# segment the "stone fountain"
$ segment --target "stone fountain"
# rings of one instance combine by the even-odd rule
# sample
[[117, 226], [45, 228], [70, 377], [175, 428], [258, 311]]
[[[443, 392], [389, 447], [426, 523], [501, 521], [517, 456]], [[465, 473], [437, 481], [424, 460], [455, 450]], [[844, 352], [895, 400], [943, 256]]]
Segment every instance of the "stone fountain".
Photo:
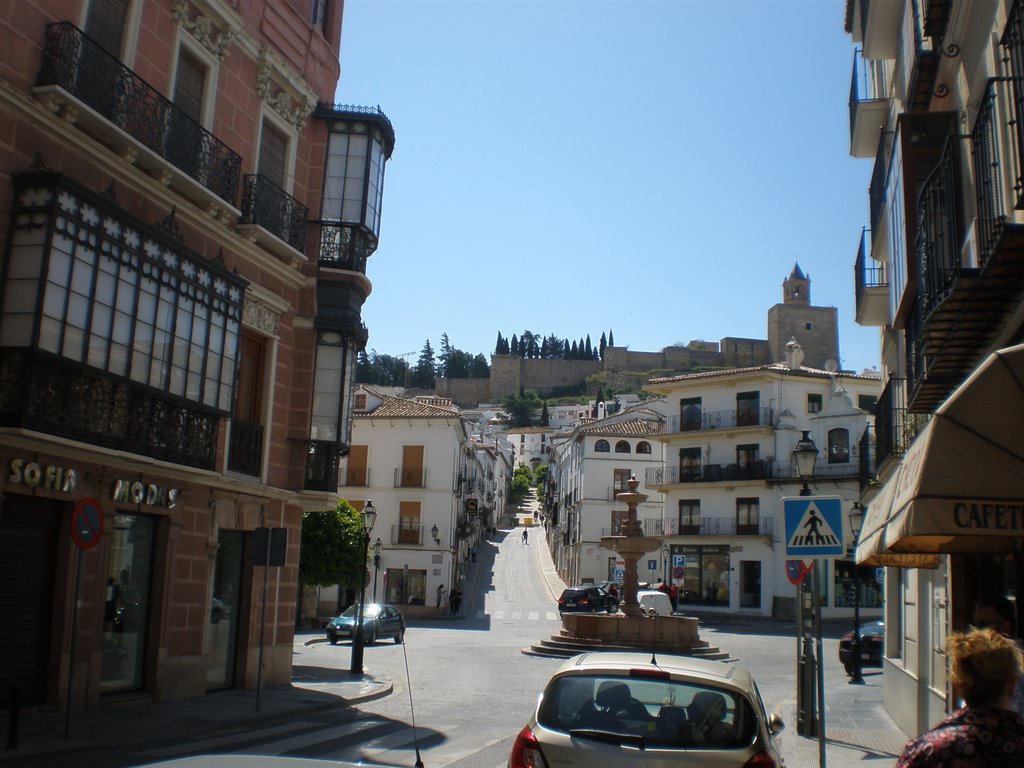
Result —
[[627, 518], [622, 525], [620, 535], [601, 537], [601, 545], [619, 554], [624, 562], [624, 575], [622, 613], [611, 615], [576, 613], [561, 614], [562, 629], [560, 634], [532, 646], [523, 652], [533, 655], [568, 657], [588, 650], [642, 650], [681, 655], [692, 655], [712, 659], [723, 659], [729, 655], [699, 639], [697, 618], [681, 616], [649, 617], [643, 615], [637, 598], [638, 586], [638, 561], [644, 554], [659, 550], [662, 540], [661, 536], [645, 536], [637, 516], [637, 506], [649, 497], [636, 491], [640, 483], [633, 476], [628, 483], [629, 491], [616, 494], [616, 499], [627, 504]]
[[638, 561], [646, 553], [658, 551], [661, 545], [662, 536], [644, 536], [641, 523], [637, 520], [637, 506], [649, 497], [636, 491], [640, 483], [633, 475], [628, 482], [629, 491], [616, 494], [616, 499], [627, 504], [627, 519], [621, 524], [620, 535], [601, 537], [601, 545], [619, 554], [624, 562], [623, 598], [621, 608], [626, 617], [641, 617], [642, 613], [637, 597], [638, 587]]

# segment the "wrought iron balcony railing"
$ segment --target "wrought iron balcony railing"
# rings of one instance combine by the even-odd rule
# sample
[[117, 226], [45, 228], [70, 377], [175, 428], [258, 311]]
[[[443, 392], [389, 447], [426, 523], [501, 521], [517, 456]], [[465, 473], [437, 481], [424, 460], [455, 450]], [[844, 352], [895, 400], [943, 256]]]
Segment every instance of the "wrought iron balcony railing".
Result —
[[865, 429], [859, 441], [859, 485], [862, 490], [874, 479], [877, 468], [875, 464], [876, 449], [870, 426]]
[[707, 464], [691, 466], [652, 467], [645, 469], [645, 485], [650, 486], [687, 483], [698, 483], [752, 480], [764, 480], [770, 477], [770, 462], [759, 460], [744, 465], [736, 464]]
[[203, 469], [214, 469], [220, 416], [213, 410], [72, 361], [35, 350], [0, 348], [0, 426], [22, 428]]
[[394, 488], [427, 488], [427, 470], [424, 468], [416, 468], [412, 469], [402, 468], [395, 468], [394, 473]]
[[318, 221], [321, 229], [318, 263], [321, 267], [341, 269], [365, 274], [368, 257], [374, 252], [377, 246], [377, 241], [369, 231], [357, 226], [338, 222]]
[[369, 487], [371, 472], [369, 467], [362, 466], [360, 467], [345, 467], [341, 473], [340, 478], [340, 485], [348, 487]]
[[890, 376], [876, 404], [875, 415], [875, 438], [876, 452], [875, 461], [876, 467], [882, 467], [888, 459], [904, 454], [916, 436], [928, 421], [928, 415], [909, 413], [907, 406], [906, 380]]
[[670, 433], [721, 429], [752, 426], [771, 426], [774, 421], [773, 409], [769, 407], [756, 407], [747, 409], [734, 409], [719, 411], [697, 411], [681, 416], [673, 416], [666, 419], [665, 424], [665, 432]]
[[232, 206], [237, 203], [241, 158], [184, 112], [68, 21], [48, 25], [36, 85], [59, 87], [154, 153], [173, 165]]
[[888, 288], [888, 279], [885, 264], [870, 259], [870, 231], [865, 228], [862, 233], [855, 264], [855, 293], [856, 305], [859, 309], [863, 305], [865, 290], [872, 288]]
[[[676, 521], [657, 519], [645, 519], [641, 521], [644, 535], [699, 535], [704, 536], [727, 535], [747, 535], [774, 536], [774, 518], [763, 517], [747, 522], [739, 522], [735, 516], [703, 517], [692, 524], [680, 527], [676, 525]], [[613, 536], [622, 535], [619, 525], [602, 529], [601, 536]]]
[[393, 545], [403, 544], [420, 545], [424, 545], [424, 526], [416, 525], [391, 525], [391, 538], [390, 543]]
[[977, 211], [978, 267], [984, 268], [992, 256], [1013, 206], [1007, 206], [1007, 199], [1012, 198], [1013, 205], [1024, 208], [1024, 180], [1021, 165], [1021, 139], [1023, 135], [1024, 107], [1017, 94], [1021, 89], [1019, 84], [1015, 90], [1010, 79], [999, 78], [988, 82], [971, 134], [971, 142]]
[[238, 419], [232, 419], [230, 426], [230, 434], [228, 450], [228, 470], [255, 477], [260, 476], [264, 429], [262, 425]]
[[244, 176], [241, 223], [261, 226], [280, 240], [300, 252], [304, 251], [308, 213], [308, 209], [267, 177], [259, 173]]
[[918, 298], [922, 317], [926, 318], [950, 293], [962, 267], [961, 237], [963, 233], [960, 210], [957, 138], [948, 139], [938, 163], [921, 187], [918, 206], [918, 226], [915, 246], [920, 277]]
[[329, 441], [314, 441], [308, 441], [308, 450], [306, 459], [304, 489], [312, 491], [337, 492], [339, 485], [339, 466], [342, 458], [344, 446], [340, 443]]

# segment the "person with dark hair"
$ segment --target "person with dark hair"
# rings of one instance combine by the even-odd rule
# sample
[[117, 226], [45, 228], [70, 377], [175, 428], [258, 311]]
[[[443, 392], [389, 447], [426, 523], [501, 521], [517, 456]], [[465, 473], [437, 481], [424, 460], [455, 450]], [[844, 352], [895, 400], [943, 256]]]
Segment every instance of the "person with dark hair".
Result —
[[[971, 623], [974, 628], [981, 629], [990, 628], [1002, 635], [1013, 640], [1020, 646], [1020, 642], [1016, 632], [1016, 607], [1014, 601], [1004, 597], [979, 601], [975, 606]], [[1011, 708], [1024, 718], [1024, 677], [1022, 677], [1015, 690], [1011, 702]]]
[[907, 743], [895, 768], [1017, 768], [1024, 765], [1024, 719], [1010, 708], [1010, 699], [1023, 672], [1021, 651], [1013, 641], [990, 628], [949, 635], [945, 648], [951, 660], [951, 683], [956, 692], [966, 704], [932, 729]]

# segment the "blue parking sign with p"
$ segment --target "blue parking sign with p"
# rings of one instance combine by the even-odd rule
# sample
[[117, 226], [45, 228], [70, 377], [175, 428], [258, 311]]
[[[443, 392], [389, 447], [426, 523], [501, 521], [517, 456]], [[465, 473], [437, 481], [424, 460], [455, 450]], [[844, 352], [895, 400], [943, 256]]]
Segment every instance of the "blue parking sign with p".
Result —
[[790, 559], [832, 559], [845, 556], [846, 550], [843, 525], [843, 499], [838, 496], [806, 496], [783, 499], [785, 523], [786, 557]]

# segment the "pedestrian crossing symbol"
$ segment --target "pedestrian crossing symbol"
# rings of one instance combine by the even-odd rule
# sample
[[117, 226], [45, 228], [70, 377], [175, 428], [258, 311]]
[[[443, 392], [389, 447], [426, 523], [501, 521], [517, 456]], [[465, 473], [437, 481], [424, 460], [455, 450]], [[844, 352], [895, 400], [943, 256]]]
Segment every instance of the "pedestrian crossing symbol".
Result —
[[793, 559], [839, 558], [845, 555], [845, 545], [842, 521], [842, 498], [837, 496], [805, 496], [801, 497], [783, 499], [786, 540], [786, 557]]

